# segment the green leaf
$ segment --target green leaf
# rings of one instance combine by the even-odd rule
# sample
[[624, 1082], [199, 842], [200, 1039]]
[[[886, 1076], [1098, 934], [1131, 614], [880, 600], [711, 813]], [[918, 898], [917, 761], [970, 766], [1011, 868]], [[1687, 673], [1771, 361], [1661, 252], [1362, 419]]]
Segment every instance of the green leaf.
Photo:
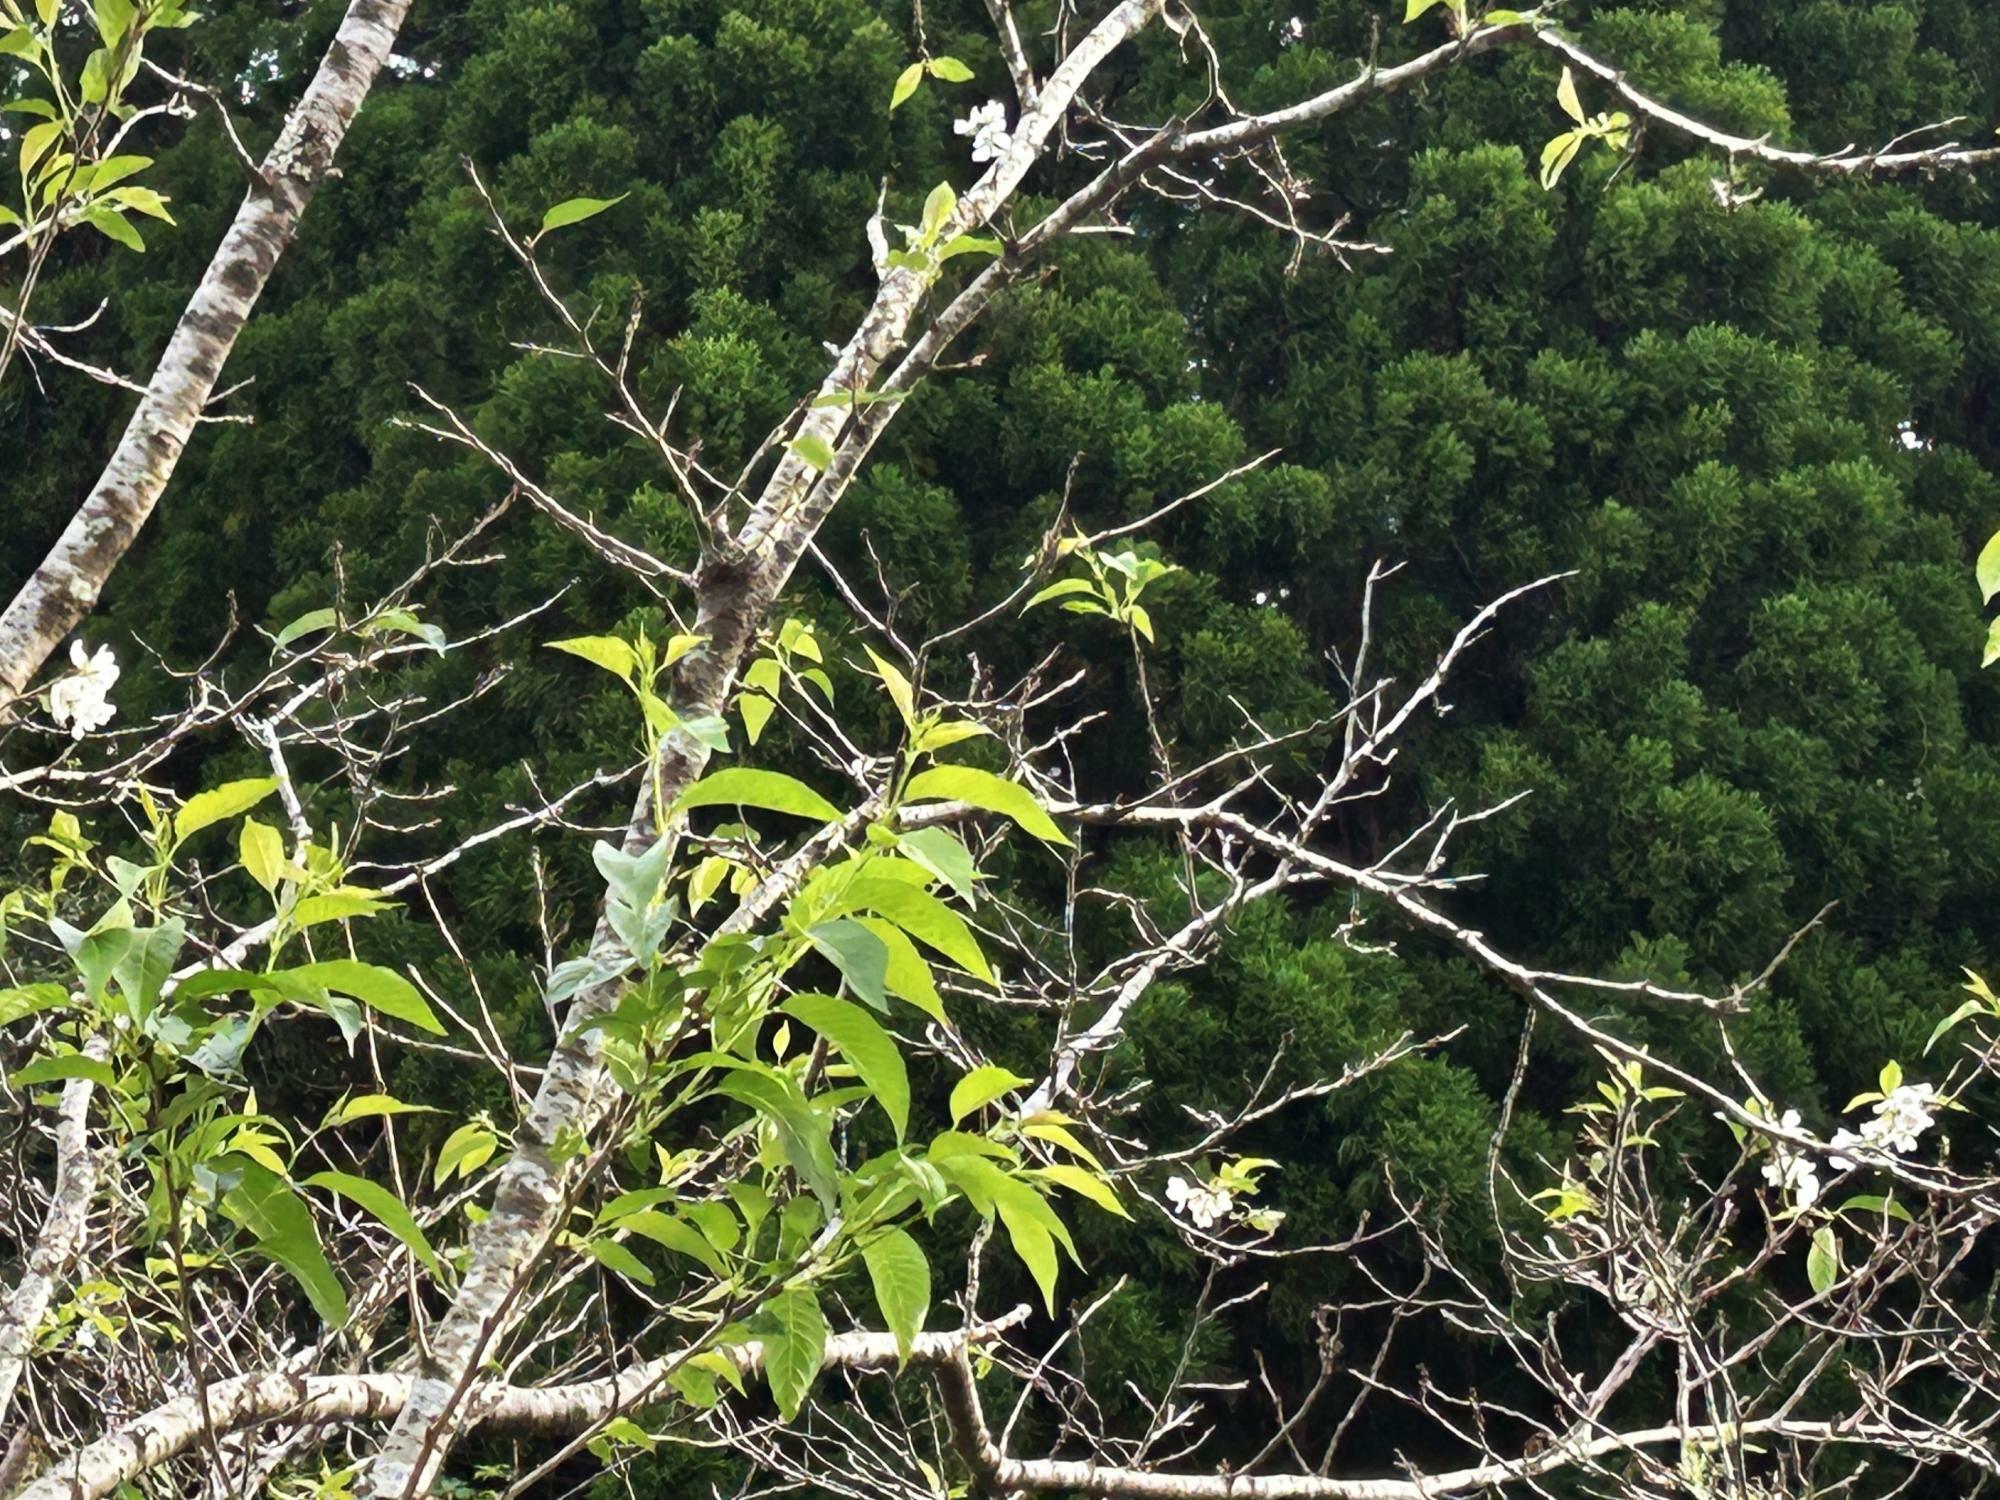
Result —
[[352, 960], [338, 958], [276, 972], [266, 977], [287, 985], [295, 984], [346, 995], [378, 1012], [440, 1036], [446, 1031], [413, 983], [389, 969]]
[[353, 1097], [337, 1105], [322, 1121], [322, 1129], [344, 1125], [359, 1119], [392, 1116], [410, 1113], [442, 1113], [438, 1108], [407, 1103], [385, 1094], [367, 1094]]
[[938, 800], [962, 802], [1009, 818], [1027, 832], [1049, 843], [1067, 846], [1070, 842], [1031, 793], [1020, 785], [988, 772], [961, 766], [934, 766], [913, 776], [906, 790], [906, 801]]
[[718, 1278], [727, 1278], [727, 1269], [710, 1242], [691, 1224], [651, 1209], [641, 1209], [618, 1217], [615, 1225], [619, 1231], [637, 1234], [669, 1250], [697, 1261]]
[[825, 473], [834, 463], [835, 451], [823, 436], [807, 433], [787, 444], [787, 448], [816, 472]]
[[309, 1209], [283, 1177], [241, 1155], [222, 1158], [237, 1175], [236, 1185], [225, 1192], [220, 1203], [225, 1214], [255, 1237], [255, 1251], [285, 1268], [298, 1281], [323, 1322], [336, 1327], [347, 1319], [345, 1293], [326, 1258]]
[[760, 1067], [745, 1067], [734, 1072], [718, 1086], [718, 1092], [750, 1107], [773, 1125], [787, 1160], [806, 1182], [815, 1197], [830, 1208], [838, 1203], [838, 1167], [828, 1139], [828, 1121], [809, 1104], [791, 1077]]
[[906, 1134], [910, 1104], [910, 1088], [905, 1061], [895, 1040], [867, 1013], [849, 1002], [819, 994], [799, 994], [784, 1002], [782, 1011], [811, 1027], [840, 1051], [890, 1119], [899, 1142]]
[[39, 54], [40, 45], [31, 29], [24, 25], [0, 34], [0, 56], [23, 56], [33, 58]]
[[276, 828], [252, 818], [246, 818], [241, 826], [239, 837], [239, 857], [245, 870], [266, 892], [274, 892], [280, 882], [285, 859], [282, 836]]
[[926, 237], [935, 237], [957, 206], [956, 194], [948, 182], [941, 182], [927, 195], [922, 218], [922, 227]]
[[1441, 2], [1441, 0], [1408, 0], [1404, 21], [1407, 24], [1419, 18], [1432, 8]]
[[1030, 1080], [997, 1065], [983, 1065], [970, 1071], [954, 1086], [949, 1099], [949, 1113], [955, 1126], [967, 1116], [998, 1099], [1010, 1091], [1029, 1085]]
[[1869, 1194], [1852, 1196], [1833, 1211], [1838, 1214], [1854, 1212], [1891, 1216], [1904, 1222], [1915, 1222], [1909, 1211], [1889, 1197]]
[[1927, 1041], [1924, 1051], [1927, 1055], [1941, 1038], [1960, 1023], [1969, 1017], [1987, 1012], [1989, 1008], [1984, 1002], [1976, 999], [1969, 999], [1961, 1004], [1955, 1011], [1938, 1023]]
[[983, 254], [997, 257], [1004, 253], [1004, 244], [998, 238], [989, 235], [961, 234], [948, 241], [937, 253], [937, 260], [942, 263], [963, 254]]
[[629, 1248], [613, 1240], [602, 1239], [585, 1242], [579, 1247], [582, 1252], [606, 1268], [639, 1284], [650, 1287], [655, 1284], [656, 1277]]
[[931, 1276], [927, 1259], [918, 1243], [902, 1229], [892, 1228], [863, 1246], [863, 1257], [874, 1291], [877, 1305], [897, 1345], [900, 1360], [907, 1361], [916, 1334], [922, 1330], [931, 1301]]
[[61, 984], [42, 983], [23, 987], [0, 989], [0, 1026], [5, 1026], [31, 1015], [60, 1007], [67, 1003], [69, 993]]
[[1808, 1253], [1806, 1269], [1809, 1283], [1814, 1293], [1823, 1295], [1834, 1285], [1839, 1273], [1840, 1261], [1838, 1240], [1831, 1226], [1823, 1226], [1814, 1232]]
[[1545, 190], [1552, 189], [1566, 168], [1578, 153], [1584, 138], [1581, 132], [1573, 131], [1556, 136], [1547, 143], [1541, 157], [1541, 184]]
[[[930, 966], [912, 940], [899, 928], [884, 918], [864, 916], [857, 920], [883, 944], [887, 960], [883, 978], [886, 990], [942, 1023], [948, 1023], [948, 1016]], [[880, 1009], [887, 1010], [886, 1002]]]
[[492, 1131], [476, 1121], [459, 1127], [445, 1141], [433, 1170], [433, 1187], [441, 1187], [454, 1175], [470, 1178], [496, 1151], [498, 1143]]
[[1986, 543], [1979, 554], [1976, 565], [1976, 575], [1984, 603], [1990, 603], [2000, 591], [2000, 532], [1996, 532]]
[[767, 1307], [764, 1321], [769, 1329], [763, 1336], [764, 1369], [770, 1390], [782, 1416], [788, 1421], [795, 1419], [823, 1363], [827, 1328], [816, 1297], [809, 1288], [794, 1287], [773, 1298]]
[[2000, 660], [2000, 619], [1996, 619], [1990, 627], [1981, 662], [1982, 667], [1991, 666], [1996, 660]]
[[442, 1268], [433, 1249], [409, 1210], [388, 1188], [369, 1180], [329, 1169], [304, 1179], [302, 1186], [324, 1188], [353, 1202], [390, 1230], [416, 1257], [433, 1277], [442, 1276]]
[[899, 847], [912, 859], [939, 877], [957, 894], [969, 902], [975, 898], [979, 876], [971, 854], [962, 841], [948, 830], [940, 827], [929, 827], [909, 831], [899, 836]]
[[550, 648], [584, 659], [619, 677], [629, 685], [635, 685], [639, 662], [635, 649], [622, 639], [606, 636], [591, 636], [548, 642]]
[[333, 608], [327, 607], [312, 610], [302, 614], [279, 630], [273, 640], [273, 651], [283, 649], [302, 636], [337, 627], [337, 614]]
[[893, 87], [890, 107], [893, 112], [914, 95], [925, 74], [925, 66], [921, 61], [909, 65], [901, 71]]
[[1045, 602], [1078, 594], [1096, 595], [1099, 586], [1092, 580], [1080, 578], [1068, 578], [1048, 585], [1031, 596], [1022, 607], [1023, 614]]
[[864, 649], [890, 696], [907, 728], [914, 729], [916, 721], [914, 694], [911, 684], [901, 671], [864, 644]]
[[114, 47], [129, 28], [135, 12], [130, 0], [94, 0], [93, 8], [95, 24], [99, 35], [107, 47]]
[[971, 82], [975, 76], [973, 70], [958, 58], [950, 56], [941, 56], [931, 60], [928, 65], [928, 71], [931, 76], [945, 82], [956, 84]]
[[687, 789], [675, 803], [676, 811], [713, 806], [735, 806], [754, 807], [823, 822], [837, 821], [842, 815], [836, 806], [797, 778], [778, 772], [733, 766], [708, 775]]
[[1557, 91], [1558, 105], [1580, 125], [1587, 123], [1587, 116], [1581, 104], [1572, 70], [1566, 65], [1562, 72]]
[[1059, 1163], [1033, 1170], [1032, 1175], [1056, 1183], [1102, 1207], [1108, 1212], [1129, 1220], [1131, 1216], [1108, 1184], [1095, 1175], [1071, 1164]]
[[278, 782], [272, 778], [257, 778], [231, 782], [196, 795], [183, 804], [174, 817], [173, 829], [176, 842], [181, 842], [203, 829], [248, 811], [277, 790]]
[[395, 908], [398, 903], [381, 899], [371, 892], [359, 890], [336, 890], [299, 901], [291, 914], [293, 925], [300, 929], [333, 921], [372, 915]]
[[971, 974], [992, 984], [994, 975], [969, 927], [958, 914], [922, 888], [898, 880], [862, 878], [852, 882], [843, 898], [840, 910], [869, 909], [888, 919]]
[[108, 1062], [73, 1053], [64, 1056], [35, 1058], [11, 1075], [10, 1084], [16, 1088], [74, 1079], [84, 1079], [107, 1089], [114, 1087], [117, 1080], [116, 1072]]
[[886, 986], [890, 957], [889, 950], [883, 939], [860, 922], [845, 917], [816, 925], [805, 934], [816, 950], [834, 964], [853, 991], [862, 999], [878, 1009], [886, 1009]]
[[616, 197], [605, 199], [582, 197], [565, 200], [548, 209], [535, 238], [539, 238], [553, 231], [591, 218], [624, 200], [630, 194], [621, 194]]

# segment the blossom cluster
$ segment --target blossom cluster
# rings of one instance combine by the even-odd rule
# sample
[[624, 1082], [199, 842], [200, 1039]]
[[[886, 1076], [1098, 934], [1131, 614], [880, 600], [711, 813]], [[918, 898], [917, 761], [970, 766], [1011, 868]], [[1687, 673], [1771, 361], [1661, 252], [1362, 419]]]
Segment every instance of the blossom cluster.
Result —
[[[1923, 1133], [1934, 1125], [1938, 1099], [1933, 1084], [1899, 1084], [1875, 1102], [1872, 1115], [1857, 1132], [1840, 1127], [1829, 1140], [1836, 1153], [1856, 1148], [1905, 1154], [1915, 1150]], [[1795, 1209], [1804, 1210], [1817, 1201], [1822, 1189], [1816, 1161], [1808, 1155], [1775, 1142], [1761, 1172], [1766, 1183], [1786, 1194]], [[1796, 1109], [1786, 1109], [1776, 1122], [1788, 1131], [1800, 1128], [1800, 1115]], [[1852, 1157], [1835, 1153], [1828, 1160], [1837, 1171], [1847, 1171], [1858, 1164]]]
[[972, 159], [976, 165], [1000, 159], [1011, 147], [1013, 141], [1007, 128], [1005, 106], [998, 101], [990, 101], [972, 110], [968, 116], [954, 122], [954, 133], [972, 137]]
[[1196, 1227], [1206, 1230], [1227, 1219], [1234, 1210], [1234, 1200], [1229, 1192], [1219, 1187], [1201, 1184], [1179, 1176], [1173, 1176], [1167, 1184], [1167, 1196], [1177, 1211], [1184, 1214]]

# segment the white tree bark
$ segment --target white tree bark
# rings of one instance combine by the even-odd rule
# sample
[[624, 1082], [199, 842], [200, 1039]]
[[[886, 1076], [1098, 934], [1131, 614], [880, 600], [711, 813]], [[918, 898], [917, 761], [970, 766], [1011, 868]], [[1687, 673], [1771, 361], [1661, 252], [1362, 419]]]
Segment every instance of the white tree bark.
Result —
[[[209, 1388], [206, 1402], [218, 1435], [278, 1421], [301, 1426], [382, 1421], [396, 1413], [408, 1399], [413, 1377], [400, 1374], [313, 1376], [261, 1372], [219, 1382]], [[684, 1356], [685, 1351], [635, 1365], [604, 1379], [536, 1389], [493, 1383], [473, 1386], [466, 1401], [467, 1426], [489, 1425], [524, 1434], [566, 1434], [588, 1429], [657, 1397], [662, 1382]], [[152, 1410], [69, 1457], [21, 1491], [14, 1500], [95, 1500], [195, 1446], [204, 1431], [201, 1399], [191, 1393]], [[963, 1330], [917, 1335], [910, 1354], [911, 1364], [940, 1367], [1025, 1320], [1030, 1310], [1022, 1306], [1004, 1317]], [[822, 1368], [860, 1371], [897, 1369], [899, 1352], [892, 1334], [850, 1333], [828, 1339]], [[762, 1344], [752, 1341], [719, 1349], [746, 1377], [761, 1368]]]
[[[428, 1492], [466, 1417], [475, 1374], [521, 1312], [529, 1279], [559, 1222], [574, 1185], [578, 1152], [557, 1158], [550, 1148], [561, 1137], [587, 1136], [606, 1112], [611, 1090], [601, 1058], [602, 1032], [581, 1024], [614, 1005], [623, 987], [616, 983], [585, 989], [573, 1003], [529, 1114], [515, 1135], [515, 1150], [499, 1176], [492, 1213], [472, 1232], [470, 1264], [452, 1308], [428, 1339], [425, 1358], [402, 1411], [366, 1474], [364, 1493], [376, 1500], [410, 1500]], [[681, 660], [673, 685], [672, 706], [683, 718], [721, 711], [741, 663], [810, 542], [853, 474], [852, 460], [822, 475], [788, 451], [735, 538], [706, 559], [696, 578], [698, 609], [693, 631], [705, 644]], [[1163, 0], [1123, 0], [1066, 55], [1015, 130], [1013, 147], [957, 205], [942, 239], [982, 226], [1003, 206], [1039, 158], [1079, 91], [1104, 58], [1157, 15]], [[821, 396], [867, 389], [904, 344], [930, 284], [920, 271], [886, 270], [876, 298], [820, 387]], [[658, 784], [669, 801], [699, 776], [709, 752], [690, 736], [676, 732], [664, 744]], [[838, 446], [851, 413], [836, 406], [809, 407], [800, 431]], [[655, 837], [649, 787], [642, 790], [625, 838], [628, 851], [644, 850]], [[593, 941], [593, 956], [608, 958], [618, 950], [615, 936], [601, 920]]]
[[[77, 1078], [64, 1083], [54, 1130], [56, 1166], [50, 1204], [20, 1280], [0, 1314], [0, 1431], [4, 1431], [11, 1402], [26, 1366], [32, 1338], [81, 1243], [96, 1185], [96, 1162], [89, 1149], [87, 1117], [94, 1086], [89, 1079]], [[85, 1055], [101, 1062], [109, 1052], [103, 1037], [86, 1043]]]
[[317, 72], [289, 117], [190, 300], [116, 449], [90, 494], [48, 554], [0, 616], [0, 705], [19, 695], [68, 633], [85, 617], [161, 497], [236, 340], [330, 166], [343, 137], [390, 51], [411, 0], [352, 0]]

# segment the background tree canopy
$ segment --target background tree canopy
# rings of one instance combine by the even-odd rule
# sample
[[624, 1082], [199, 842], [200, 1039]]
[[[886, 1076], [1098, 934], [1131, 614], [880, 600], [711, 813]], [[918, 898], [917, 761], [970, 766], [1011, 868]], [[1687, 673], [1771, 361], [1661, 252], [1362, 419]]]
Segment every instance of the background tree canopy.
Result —
[[[1814, 183], [1751, 176], [1656, 133], [1634, 154], [1587, 152], [1546, 192], [1536, 163], [1554, 129], [1545, 59], [1507, 54], [1342, 116], [1287, 148], [1368, 250], [1304, 257], [1258, 220], [1151, 201], [1059, 254], [963, 348], [967, 366], [914, 395], [823, 538], [851, 578], [881, 577], [900, 621], [944, 623], [1001, 598], [1062, 501], [1092, 526], [1132, 519], [1269, 449], [1277, 456], [1164, 524], [1149, 686], [1172, 755], [1196, 764], [1244, 726], [1299, 727], [1334, 708], [1327, 654], [1351, 652], [1369, 568], [1383, 560], [1374, 651], [1419, 675], [1458, 623], [1508, 588], [1562, 574], [1506, 613], [1404, 755], [1419, 770], [1343, 816], [1337, 840], [1367, 860], [1435, 805], [1528, 797], [1476, 829], [1455, 911], [1537, 963], [1723, 988], [1753, 972], [1828, 904], [1737, 1041], [1766, 1085], [1828, 1101], [1871, 1087], [1881, 1058], [1918, 1055], [1966, 968], [1993, 966], [2000, 867], [2000, 678], [1979, 673], [1980, 608], [1967, 560], [2000, 515], [2000, 209], [1980, 178]], [[663, 557], [689, 551], [689, 524], [642, 445], [607, 421], [584, 369], [522, 347], [549, 332], [545, 311], [491, 232], [468, 162], [516, 223], [576, 194], [623, 198], [545, 253], [615, 323], [643, 285], [642, 389], [677, 409], [710, 469], [732, 473], [815, 380], [874, 290], [862, 228], [887, 177], [892, 218], [916, 218], [915, 187], [963, 173], [951, 120], [1006, 86], [984, 11], [961, 0], [923, 8], [930, 45], [973, 66], [972, 85], [927, 84], [891, 116], [881, 107], [910, 54], [908, 8], [871, 0], [423, 0], [228, 370], [255, 425], [205, 427], [90, 631], [191, 663], [235, 620], [245, 669], [269, 648], [249, 631], [400, 578], [436, 528], [462, 527], [506, 490], [490, 468], [403, 425], [421, 384], [566, 501]], [[1337, 1239], [1383, 1193], [1382, 1162], [1469, 1244], [1492, 1232], [1480, 1184], [1519, 1032], [1516, 1006], [1461, 960], [1406, 937], [1390, 955], [1343, 944], [1344, 901], [1247, 914], [1209, 970], [1155, 987], [1134, 1016], [1147, 1111], [1219, 1104], [1281, 1049], [1301, 1074], [1326, 1074], [1405, 1029], [1458, 1039], [1286, 1118], [1284, 1204], [1302, 1238]], [[2000, 10], [1979, 0], [1658, 0], [1566, 6], [1563, 21], [1649, 89], [1733, 130], [1827, 148], [2000, 107]], [[530, 789], [623, 762], [623, 695], [576, 661], [507, 643], [408, 669], [441, 697], [506, 674], [446, 735], [381, 770], [387, 784], [455, 783], [468, 828]], [[70, 247], [38, 293], [49, 323], [110, 309], [77, 351], [132, 371], [149, 368], [241, 190], [242, 170], [211, 116], [163, 143], [155, 179], [179, 217], [140, 257], [91, 240]], [[93, 478], [128, 398], [76, 378], [18, 372], [0, 392], [0, 428], [20, 436], [0, 478], [0, 577], [26, 576]], [[1374, 0], [1223, 1], [1207, 10], [1245, 106], [1291, 99], [1418, 46]], [[450, 582], [430, 618], [465, 633], [564, 592], [541, 638], [661, 619], [648, 598], [521, 507], [493, 533], [506, 562]], [[505, 843], [434, 881], [508, 1025], [545, 1047], [528, 843]], [[269, 137], [340, 10], [313, 6], [227, 5], [183, 37], [188, 72], [239, 81], [246, 117]], [[1079, 784], [1103, 799], [1135, 787], [1152, 754], [1131, 661], [1112, 638], [1035, 614], [992, 669], [1021, 669], [1060, 634], [1104, 719], [1075, 749]], [[1088, 1224], [1090, 1279], [1133, 1276], [1112, 1358], [1173, 1359], [1198, 1268], [1175, 1241]], [[1262, 1348], [1281, 1382], [1311, 1381], [1310, 1311], [1327, 1271], [1301, 1264], [1229, 1338]], [[1547, 1033], [1515, 1152], [1560, 1156], [1595, 1057]], [[1168, 115], [1191, 82], [1157, 35], [1117, 75], [1134, 116]], [[583, 937], [599, 887], [579, 846], [546, 842], [556, 912]], [[264, 1088], [332, 1102], [347, 1083], [304, 1045], [266, 1057]], [[1100, 863], [1099, 882], [1166, 901], [1175, 873], [1137, 845]], [[1699, 1048], [1702, 1021], [1626, 1007], [1612, 1024]], [[834, 630], [846, 612], [808, 569], [788, 609]], [[405, 1097], [451, 1090], [447, 1065], [403, 1063]], [[1440, 1337], [1401, 1356], [1440, 1370], [1472, 1356]], [[413, 924], [401, 959], [434, 958]], [[665, 1464], [637, 1481], [678, 1492]]]

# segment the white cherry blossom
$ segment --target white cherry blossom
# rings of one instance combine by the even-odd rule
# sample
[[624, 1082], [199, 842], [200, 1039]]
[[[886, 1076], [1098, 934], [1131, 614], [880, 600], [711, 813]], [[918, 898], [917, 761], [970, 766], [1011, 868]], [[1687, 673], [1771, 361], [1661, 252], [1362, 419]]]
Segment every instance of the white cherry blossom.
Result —
[[70, 655], [73, 671], [51, 686], [48, 698], [50, 716], [58, 727], [68, 726], [73, 738], [78, 740], [109, 723], [116, 713], [108, 695], [121, 673], [110, 646], [102, 646], [94, 653], [87, 652], [81, 638], [71, 642]]
[[997, 100], [992, 100], [973, 109], [967, 117], [957, 120], [953, 126], [955, 134], [972, 137], [972, 159], [976, 165], [999, 159], [1011, 148], [1012, 140], [1007, 128], [1005, 106]]
[[1167, 1183], [1167, 1196], [1177, 1210], [1185, 1215], [1196, 1227], [1206, 1230], [1229, 1217], [1234, 1207], [1232, 1196], [1226, 1191], [1194, 1182], [1176, 1175]]

